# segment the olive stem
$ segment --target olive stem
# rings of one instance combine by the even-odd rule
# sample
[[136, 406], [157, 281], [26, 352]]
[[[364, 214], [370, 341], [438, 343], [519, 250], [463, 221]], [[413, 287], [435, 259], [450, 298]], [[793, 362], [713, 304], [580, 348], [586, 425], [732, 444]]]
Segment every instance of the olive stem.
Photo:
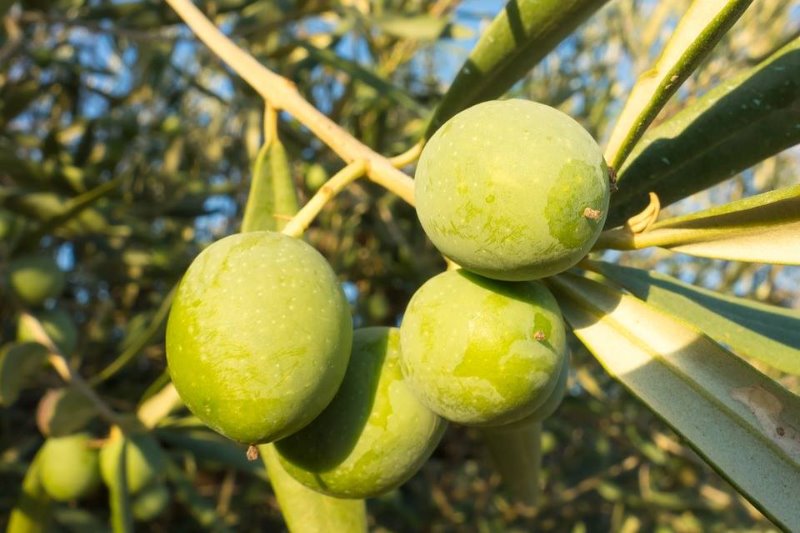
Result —
[[295, 237], [301, 236], [330, 199], [336, 195], [350, 183], [363, 176], [366, 170], [366, 161], [360, 160], [351, 163], [343, 168], [328, 180], [286, 225], [282, 231], [286, 234]]
[[271, 71], [234, 43], [224, 34], [189, 0], [166, 0], [197, 37], [272, 106], [277, 110], [285, 110], [307, 127], [345, 161], [349, 163], [359, 160], [365, 160], [369, 179], [398, 195], [409, 204], [414, 205], [414, 182], [409, 176], [396, 168], [387, 158], [368, 147], [309, 103], [299, 92], [291, 81]]
[[536, 504], [540, 494], [540, 488], [539, 484], [541, 465], [541, 435], [542, 423], [538, 421], [521, 426], [516, 426], [512, 428], [482, 428], [480, 432], [483, 439], [490, 452], [494, 465], [508, 491], [517, 501], [531, 506]]
[[26, 323], [27, 328], [32, 332], [34, 340], [44, 346], [48, 351], [48, 361], [62, 379], [92, 402], [100, 415], [110, 423], [123, 426], [126, 422], [102, 400], [92, 388], [82, 377], [79, 373], [70, 366], [66, 358], [47, 333], [39, 320], [29, 313], [25, 312], [21, 316], [20, 320]]

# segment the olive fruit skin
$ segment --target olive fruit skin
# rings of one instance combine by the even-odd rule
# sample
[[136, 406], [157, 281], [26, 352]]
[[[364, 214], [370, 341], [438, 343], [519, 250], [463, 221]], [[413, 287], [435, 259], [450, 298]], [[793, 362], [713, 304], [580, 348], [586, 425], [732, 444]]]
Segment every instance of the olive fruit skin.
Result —
[[602, 230], [608, 210], [610, 187], [608, 169], [601, 150], [591, 135], [569, 116], [549, 106], [526, 100], [513, 99], [480, 103], [457, 114], [435, 132], [423, 149], [415, 175], [415, 198], [418, 217], [428, 237], [441, 252], [464, 268], [490, 278], [502, 280], [532, 280], [556, 274], [574, 265], [588, 253]]
[[100, 450], [100, 471], [102, 478], [108, 486], [113, 486], [117, 477], [117, 470], [123, 448], [123, 444], [127, 442], [125, 446], [126, 476], [128, 492], [132, 495], [139, 493], [142, 489], [161, 480], [165, 466], [162, 453], [157, 442], [148, 434], [136, 434], [125, 438], [119, 431], [113, 431], [108, 441]]
[[10, 262], [8, 273], [8, 281], [10, 286], [19, 299], [28, 305], [34, 307], [41, 305], [47, 299], [60, 295], [65, 285], [65, 276], [53, 259], [47, 256], [36, 255], [20, 257]]
[[69, 501], [81, 498], [91, 493], [100, 484], [100, 476], [98, 450], [90, 447], [91, 435], [84, 433], [79, 433], [63, 437], [49, 438], [45, 443], [41, 451], [41, 458], [39, 475], [42, 486], [49, 496], [58, 501]]
[[173, 383], [187, 407], [207, 425], [230, 439], [248, 444], [271, 442], [296, 432], [316, 417], [331, 401], [345, 374], [352, 341], [352, 321], [347, 301], [332, 269], [322, 255], [303, 241], [276, 232], [258, 231], [228, 236], [210, 245], [193, 261], [180, 284], [173, 302], [167, 326], [166, 341], [167, 360]]
[[[69, 355], [73, 353], [77, 345], [78, 333], [76, 326], [72, 318], [67, 312], [62, 309], [55, 309], [53, 310], [47, 310], [34, 313], [36, 317], [41, 323], [45, 331], [50, 337], [56, 345], [64, 354]], [[32, 341], [36, 341], [35, 335], [26, 325], [26, 321], [19, 321], [17, 329], [17, 341], [21, 342]]]
[[373, 327], [355, 330], [352, 353], [346, 376], [337, 394], [324, 412], [301, 431], [275, 444], [282, 465], [296, 480], [317, 491], [340, 498], [363, 498], [377, 496], [399, 486], [415, 474], [438, 445], [447, 423], [419, 402], [407, 385], [400, 369], [400, 341], [398, 328]]
[[555, 297], [539, 282], [506, 282], [488, 279], [463, 270], [453, 270], [434, 276], [419, 288], [409, 303], [401, 325], [402, 369], [409, 383], [422, 402], [445, 419], [471, 426], [499, 426], [518, 421], [531, 415], [547, 401], [556, 386], [567, 351], [564, 324]]

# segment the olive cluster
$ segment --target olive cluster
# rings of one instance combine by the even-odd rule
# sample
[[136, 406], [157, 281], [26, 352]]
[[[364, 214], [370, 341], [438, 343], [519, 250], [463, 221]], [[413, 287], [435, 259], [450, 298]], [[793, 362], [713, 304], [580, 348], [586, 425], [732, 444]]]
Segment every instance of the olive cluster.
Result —
[[412, 297], [399, 328], [353, 328], [348, 305], [334, 272], [324, 258], [304, 241], [273, 232], [253, 232], [229, 236], [208, 247], [191, 264], [176, 293], [167, 328], [167, 358], [173, 382], [188, 408], [210, 427], [232, 439], [247, 444], [274, 442], [282, 464], [295, 479], [317, 491], [340, 497], [360, 498], [378, 495], [403, 483], [426, 461], [441, 438], [447, 421], [482, 427], [518, 427], [549, 417], [562, 399], [569, 369], [564, 324], [555, 298], [539, 279], [568, 269], [586, 255], [601, 231], [609, 201], [608, 170], [595, 140], [572, 119], [550, 107], [522, 100], [481, 103], [453, 117], [430, 139], [421, 156], [416, 175], [416, 201], [420, 223], [435, 246], [458, 266], [427, 281]]

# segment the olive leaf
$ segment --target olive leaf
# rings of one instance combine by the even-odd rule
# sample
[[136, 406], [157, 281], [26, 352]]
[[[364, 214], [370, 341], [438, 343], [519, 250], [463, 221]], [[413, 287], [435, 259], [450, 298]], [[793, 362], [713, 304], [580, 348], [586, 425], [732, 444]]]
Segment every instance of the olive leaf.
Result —
[[70, 387], [49, 390], [41, 399], [37, 408], [36, 417], [36, 422], [39, 429], [45, 436], [59, 437], [69, 435], [83, 428], [93, 419], [97, 416], [97, 409], [94, 403], [82, 393]]
[[692, 285], [657, 272], [621, 266], [603, 262], [592, 262], [589, 267], [599, 272], [650, 305], [697, 327], [714, 340], [730, 348], [736, 353], [750, 357], [783, 371], [800, 375], [800, 312], [724, 294]]
[[425, 136], [430, 137], [446, 120], [467, 107], [500, 96], [529, 71], [587, 18], [604, 4], [607, 0], [510, 0], [483, 33], [434, 113]]
[[734, 0], [711, 2], [704, 0], [695, 0], [683, 16], [666, 44], [654, 66], [640, 75], [630, 93], [608, 141], [605, 154], [606, 161], [614, 168], [620, 168], [633, 147], [664, 105], [747, 8], [753, 0]]
[[594, 355], [610, 375], [618, 380], [685, 439], [703, 458], [774, 522], [788, 529], [800, 522], [800, 511], [794, 489], [800, 476], [800, 399], [729, 352], [694, 328], [611, 286], [571, 274], [562, 274], [551, 279], [549, 284], [558, 298], [566, 319], [576, 335]]
[[606, 247], [625, 250], [639, 249], [656, 246], [696, 256], [749, 262], [794, 265], [800, 264], [800, 184], [746, 198], [683, 216], [671, 218], [656, 222], [642, 233], [633, 233], [624, 228], [608, 231], [598, 240], [598, 248]]
[[279, 139], [275, 137], [267, 142], [258, 153], [253, 169], [253, 174], [250, 191], [245, 208], [242, 224], [242, 231], [269, 230], [279, 230], [284, 227], [293, 214], [297, 212], [298, 204], [297, 196], [286, 151]]
[[13, 404], [17, 399], [21, 390], [29, 379], [41, 371], [46, 367], [48, 352], [46, 348], [35, 342], [7, 343], [0, 352], [0, 404], [7, 406]]
[[656, 192], [663, 207], [718, 183], [779, 152], [800, 142], [800, 52], [800, 37], [797, 37], [756, 66], [731, 77], [646, 134], [636, 146], [619, 174], [619, 190], [612, 197], [606, 227], [618, 226], [648, 204], [648, 192]]

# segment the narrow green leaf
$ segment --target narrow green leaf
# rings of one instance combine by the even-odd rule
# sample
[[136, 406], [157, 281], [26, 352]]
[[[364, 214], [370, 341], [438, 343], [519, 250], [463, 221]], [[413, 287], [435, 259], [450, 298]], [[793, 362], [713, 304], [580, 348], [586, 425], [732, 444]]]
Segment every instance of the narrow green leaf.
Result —
[[685, 216], [672, 218], [657, 222], [641, 233], [633, 233], [625, 228], [606, 231], [598, 241], [597, 248], [636, 249], [657, 246], [696, 256], [750, 262], [793, 265], [800, 264], [800, 184], [743, 199]]
[[281, 230], [298, 208], [298, 202], [295, 188], [286, 151], [279, 139], [275, 138], [265, 144], [259, 152], [254, 165], [252, 182], [245, 209], [242, 224], [242, 232], [260, 230]]
[[640, 75], [630, 94], [608, 142], [605, 157], [611, 167], [619, 168], [663, 106], [753, 1], [751, 0], [695, 0], [680, 21], [653, 67]]
[[155, 385], [162, 381], [160, 377], [145, 393], [145, 399], [142, 401], [137, 410], [137, 417], [145, 427], [152, 428], [157, 426], [159, 422], [169, 415], [170, 413], [183, 405], [183, 403], [174, 386], [169, 380], [168, 370], [162, 374], [166, 383], [156, 392], [148, 394], [153, 387]]
[[273, 444], [258, 446], [263, 461], [267, 468], [270, 479], [289, 531], [299, 533], [325, 533], [335, 531], [358, 533], [367, 531], [366, 510], [364, 500], [338, 499], [324, 495], [306, 487], [295, 480], [284, 470], [280, 463]]
[[510, 0], [486, 30], [472, 51], [436, 110], [425, 136], [430, 137], [445, 121], [460, 111], [477, 103], [499, 97], [527, 73], [543, 58], [592, 14], [604, 4], [607, 0]]
[[37, 408], [36, 417], [37, 426], [44, 436], [59, 437], [69, 435], [83, 428], [97, 416], [97, 409], [94, 403], [81, 392], [70, 387], [49, 390], [41, 399]]
[[800, 477], [800, 397], [793, 395], [692, 327], [613, 287], [570, 274], [563, 274], [550, 279], [550, 285], [558, 298], [566, 319], [575, 333], [612, 376], [617, 379], [684, 438], [707, 461], [767, 516], [789, 531], [800, 525], [800, 508], [797, 504], [798, 481]]
[[51, 530], [52, 508], [51, 501], [41, 485], [39, 477], [39, 460], [40, 456], [38, 452], [29, 466], [22, 483], [22, 492], [16, 506], [12, 509], [6, 531], [8, 533], [45, 533]]
[[726, 80], [665, 122], [648, 132], [637, 145], [620, 173], [620, 190], [613, 195], [606, 227], [618, 226], [648, 205], [648, 191], [656, 192], [663, 207], [735, 175], [760, 161], [800, 142], [800, 38], [796, 38], [760, 64]]
[[121, 437], [123, 441], [118, 454], [114, 459], [114, 464], [113, 477], [109, 479], [104, 479], [109, 490], [110, 522], [111, 528], [114, 533], [132, 533], [134, 529], [133, 519], [130, 496], [128, 491], [127, 468], [127, 453], [129, 445], [129, 441], [127, 437]]
[[8, 343], [0, 352], [0, 405], [8, 406], [16, 401], [22, 388], [30, 378], [45, 368], [48, 354], [47, 349], [35, 342]]
[[591, 267], [649, 304], [695, 326], [713, 339], [729, 347], [738, 354], [753, 358], [785, 372], [800, 375], [800, 312], [723, 294], [682, 282], [672, 277], [655, 272], [605, 263], [592, 262]]

